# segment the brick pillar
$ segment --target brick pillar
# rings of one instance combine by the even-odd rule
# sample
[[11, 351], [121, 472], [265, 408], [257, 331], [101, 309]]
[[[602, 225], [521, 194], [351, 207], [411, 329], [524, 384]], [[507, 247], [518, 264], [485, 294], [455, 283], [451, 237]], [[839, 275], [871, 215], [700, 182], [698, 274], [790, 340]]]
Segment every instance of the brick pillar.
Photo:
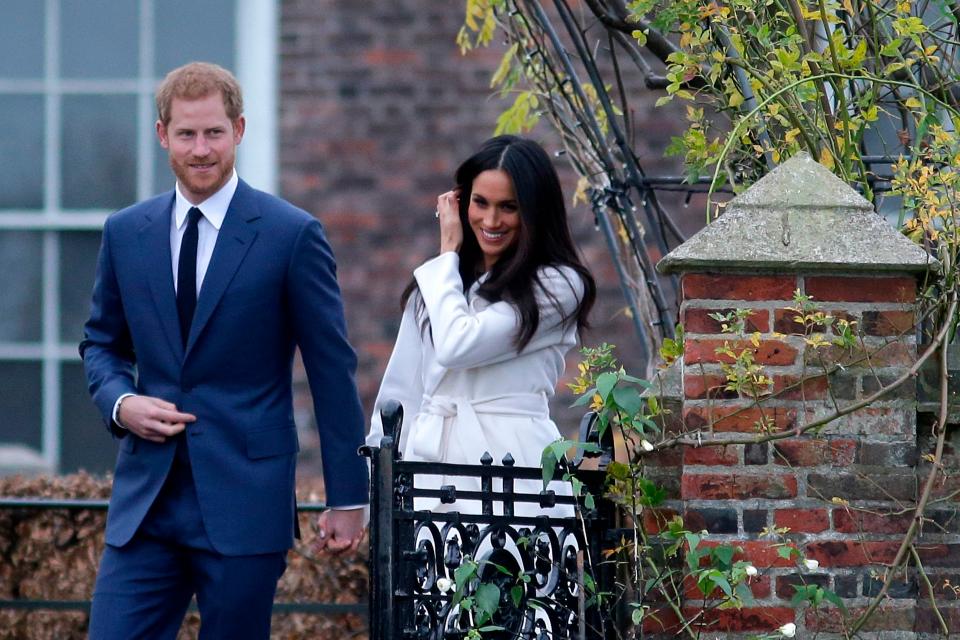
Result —
[[[876, 403], [801, 435], [795, 430], [867, 397], [906, 372], [917, 360], [914, 325], [916, 278], [932, 262], [926, 253], [895, 232], [857, 193], [803, 153], [784, 164], [727, 205], [725, 214], [661, 261], [660, 270], [682, 274], [681, 318], [686, 331], [682, 367], [682, 414], [685, 430], [706, 439], [755, 440], [751, 443], [716, 447], [684, 447], [680, 497], [688, 529], [708, 529], [710, 542], [736, 544], [761, 572], [752, 585], [757, 604], [747, 609], [719, 611], [709, 632], [769, 632], [790, 621], [798, 625], [797, 637], [811, 637], [815, 631], [837, 631], [834, 606], [799, 612], [790, 607], [796, 584], [818, 584], [839, 594], [853, 611], [867, 604], [881, 584], [872, 576], [893, 558], [910, 518], [875, 515], [904, 509], [918, 494], [915, 384], [911, 381]], [[874, 629], [914, 632], [917, 586], [909, 581], [896, 585]], [[757, 399], [727, 388], [732, 357], [721, 352], [725, 347], [737, 355], [747, 349], [770, 384], [760, 383]], [[796, 290], [808, 297], [815, 310], [833, 318], [833, 324], [805, 329], [792, 310]], [[820, 567], [798, 570], [796, 559], [781, 559], [765, 531], [789, 528], [779, 541], [789, 541]], [[740, 335], [712, 316], [740, 309], [750, 310]], [[815, 346], [838, 338], [840, 320], [852, 323], [855, 347]]]

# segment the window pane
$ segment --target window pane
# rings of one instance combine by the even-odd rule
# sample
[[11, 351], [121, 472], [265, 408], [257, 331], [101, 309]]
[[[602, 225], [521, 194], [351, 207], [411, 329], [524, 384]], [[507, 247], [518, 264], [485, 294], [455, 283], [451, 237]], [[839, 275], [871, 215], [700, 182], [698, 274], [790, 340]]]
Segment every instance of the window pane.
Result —
[[0, 208], [40, 209], [43, 203], [44, 157], [44, 98], [40, 95], [0, 95], [0, 120], [3, 124], [3, 133], [0, 137]]
[[176, 180], [169, 163], [168, 156], [168, 152], [157, 144], [155, 145], [154, 161], [155, 170], [154, 175], [154, 194], [162, 193], [170, 190], [174, 188]]
[[61, 160], [63, 180], [62, 205], [67, 208], [101, 208], [116, 209], [133, 203], [136, 199], [136, 98], [132, 96], [73, 95], [63, 97], [62, 154]]
[[[37, 342], [41, 340], [42, 258], [42, 238], [40, 233], [25, 231], [0, 231], [0, 309], [0, 341], [21, 342]], [[0, 384], [0, 395], [7, 390]]]
[[113, 469], [116, 453], [116, 445], [105, 429], [102, 419], [96, 410], [88, 393], [86, 380], [81, 363], [63, 363], [61, 377], [61, 472], [69, 473], [84, 469], [92, 473], [102, 474]]
[[131, 78], [138, 76], [139, 64], [139, 2], [108, 0], [61, 0], [61, 74], [67, 78]]
[[0, 412], [3, 416], [2, 442], [24, 444], [40, 451], [41, 445], [41, 364], [36, 362], [14, 362], [0, 361]]
[[158, 76], [162, 77], [172, 69], [191, 61], [198, 60], [213, 62], [232, 70], [234, 65], [235, 11], [236, 0], [207, 0], [200, 2], [193, 0], [156, 0], [155, 5], [156, 54], [155, 67]]
[[60, 267], [60, 341], [72, 345], [82, 340], [83, 326], [89, 316], [91, 295], [101, 236], [101, 232], [63, 232], [60, 237], [61, 246], [60, 251], [61, 258]]
[[44, 74], [44, 3], [36, 0], [5, 0], [0, 7], [0, 77], [13, 78], [41, 78]]

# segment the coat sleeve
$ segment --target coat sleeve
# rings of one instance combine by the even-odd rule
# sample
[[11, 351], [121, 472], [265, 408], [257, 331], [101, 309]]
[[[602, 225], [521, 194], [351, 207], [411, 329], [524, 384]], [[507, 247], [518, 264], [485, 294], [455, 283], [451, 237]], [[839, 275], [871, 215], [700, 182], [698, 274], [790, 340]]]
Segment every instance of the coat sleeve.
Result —
[[383, 402], [394, 399], [402, 404], [404, 415], [404, 424], [409, 425], [414, 415], [418, 414], [424, 390], [423, 384], [422, 357], [423, 344], [415, 313], [415, 296], [410, 296], [403, 314], [395, 345], [387, 365], [374, 406], [370, 431], [366, 439], [367, 445], [379, 447], [383, 432], [380, 410]]
[[113, 421], [113, 411], [116, 401], [122, 395], [136, 393], [134, 369], [135, 355], [111, 254], [111, 222], [109, 218], [104, 227], [98, 259], [93, 291], [90, 316], [84, 327], [84, 338], [79, 348], [90, 393], [109, 430], [117, 437], [125, 437], [128, 432]]
[[297, 239], [288, 269], [288, 298], [295, 337], [300, 349], [312, 393], [319, 436], [328, 506], [335, 507], [368, 503], [367, 466], [357, 451], [364, 438], [364, 420], [355, 380], [357, 358], [348, 341], [344, 313], [333, 254], [318, 220], [310, 220], [301, 231]]
[[[467, 302], [458, 270], [459, 258], [456, 253], [446, 252], [424, 264], [414, 272], [428, 312], [437, 361], [447, 369], [463, 369], [496, 363], [514, 357], [517, 353], [515, 341], [520, 328], [520, 318], [514, 306], [504, 301], [494, 303], [478, 311], [473, 310]], [[572, 314], [582, 296], [582, 283], [575, 271], [549, 267], [541, 270], [539, 276], [541, 287], [536, 293], [540, 314], [538, 329], [523, 351], [533, 351], [562, 343], [567, 331], [561, 319]]]

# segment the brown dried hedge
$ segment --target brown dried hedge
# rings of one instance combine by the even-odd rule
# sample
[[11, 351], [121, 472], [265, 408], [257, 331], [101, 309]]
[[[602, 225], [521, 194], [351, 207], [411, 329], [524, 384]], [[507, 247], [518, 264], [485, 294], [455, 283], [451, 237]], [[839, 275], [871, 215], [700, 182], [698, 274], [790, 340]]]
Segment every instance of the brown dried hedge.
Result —
[[[89, 600], [103, 546], [103, 532], [106, 514], [102, 511], [0, 509], [0, 599]], [[314, 559], [310, 551], [315, 531], [311, 525], [315, 516], [301, 514], [300, 521], [303, 538], [288, 555], [288, 567], [278, 587], [277, 602], [367, 603], [367, 585], [366, 548], [353, 557]], [[79, 640], [86, 637], [87, 613], [80, 611], [67, 611], [0, 609], [0, 640]], [[110, 479], [82, 473], [68, 476], [31, 478], [15, 477], [0, 478], [0, 497], [78, 498], [108, 498], [110, 493]], [[323, 638], [333, 640], [367, 638], [366, 621], [357, 615], [319, 615], [296, 613], [283, 613], [274, 615], [272, 638], [290, 640]], [[322, 501], [322, 484], [315, 480], [298, 481], [298, 498], [301, 503]], [[185, 621], [177, 640], [195, 639], [199, 628], [199, 616], [192, 612]]]

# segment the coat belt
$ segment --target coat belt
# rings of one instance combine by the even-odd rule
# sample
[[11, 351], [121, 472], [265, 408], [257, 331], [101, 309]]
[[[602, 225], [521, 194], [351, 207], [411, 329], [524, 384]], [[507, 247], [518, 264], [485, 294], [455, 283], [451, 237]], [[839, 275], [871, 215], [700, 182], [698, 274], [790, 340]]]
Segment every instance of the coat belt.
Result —
[[427, 461], [443, 461], [446, 443], [455, 438], [463, 443], [465, 451], [476, 451], [478, 456], [491, 449], [478, 416], [529, 417], [535, 419], [549, 419], [549, 412], [546, 393], [512, 393], [477, 399], [471, 399], [461, 396], [440, 395], [424, 396], [419, 413], [415, 420], [409, 437], [412, 450], [417, 457]]

